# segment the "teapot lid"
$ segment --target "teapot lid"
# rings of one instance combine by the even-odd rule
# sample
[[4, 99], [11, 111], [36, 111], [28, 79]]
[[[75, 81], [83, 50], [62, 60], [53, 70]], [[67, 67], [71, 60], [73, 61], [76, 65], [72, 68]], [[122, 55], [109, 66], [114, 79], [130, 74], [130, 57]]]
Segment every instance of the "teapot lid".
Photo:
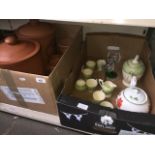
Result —
[[26, 24], [18, 28], [17, 33], [17, 35], [27, 37], [37, 38], [40, 37], [52, 35], [55, 31], [55, 29], [51, 23], [42, 22], [38, 21], [40, 20], [35, 19], [31, 20]]
[[19, 40], [14, 36], [7, 36], [1, 44], [0, 42], [0, 65], [8, 65], [23, 61], [31, 57], [37, 53], [39, 52], [40, 46], [38, 42], [34, 41], [23, 40]]
[[130, 88], [126, 88], [123, 93], [124, 97], [130, 102], [134, 104], [138, 104], [139, 105], [144, 104], [147, 100], [147, 95], [144, 90], [141, 89], [137, 87], [128, 87]]
[[136, 55], [135, 58], [128, 60], [128, 66], [132, 68], [139, 68], [144, 66], [143, 62], [139, 59], [139, 55]]

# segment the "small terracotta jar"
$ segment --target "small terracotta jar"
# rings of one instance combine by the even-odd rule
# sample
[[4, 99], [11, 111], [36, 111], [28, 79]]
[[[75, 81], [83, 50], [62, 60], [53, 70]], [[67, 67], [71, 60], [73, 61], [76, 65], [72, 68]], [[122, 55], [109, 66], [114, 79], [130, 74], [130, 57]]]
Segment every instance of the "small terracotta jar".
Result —
[[25, 40], [19, 40], [14, 36], [9, 36], [4, 39], [4, 42], [0, 43], [0, 68], [23, 72], [37, 74], [44, 74], [44, 70], [40, 52], [40, 47], [39, 43], [35, 41]]
[[35, 40], [39, 42], [41, 46], [41, 53], [43, 58], [44, 66], [45, 67], [46, 67], [49, 61], [49, 59], [54, 52], [55, 54], [55, 26], [50, 23], [42, 22], [41, 22], [38, 20], [30, 20], [28, 23], [18, 28], [16, 32], [17, 36], [22, 39], [30, 39]]

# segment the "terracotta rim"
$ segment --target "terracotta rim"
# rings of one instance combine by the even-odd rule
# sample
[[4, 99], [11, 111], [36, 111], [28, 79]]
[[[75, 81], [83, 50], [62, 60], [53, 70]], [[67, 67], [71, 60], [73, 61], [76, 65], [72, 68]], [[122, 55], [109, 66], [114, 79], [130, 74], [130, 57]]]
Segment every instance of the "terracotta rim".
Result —
[[20, 33], [17, 32], [17, 36], [20, 38], [31, 38], [36, 39], [40, 38], [38, 39], [48, 37], [50, 36], [50, 38], [54, 38], [54, 33], [56, 32], [54, 32], [50, 34], [48, 34], [44, 36], [33, 36], [27, 35]]
[[43, 35], [34, 36], [34, 35], [29, 34], [25, 34], [22, 30], [23, 26], [18, 29], [15, 31], [16, 35], [20, 38], [28, 38], [39, 39], [37, 38], [41, 39], [39, 38], [49, 37], [50, 35], [51, 38], [55, 38], [56, 27], [52, 27], [52, 24], [50, 24], [52, 28], [50, 29], [54, 29], [52, 31], [47, 33]]
[[[30, 58], [34, 56], [38, 53], [39, 53], [40, 49], [40, 45], [37, 41], [31, 40], [23, 40], [24, 41], [30, 42], [34, 44], [34, 48], [33, 52], [23, 58], [22, 58], [19, 60], [14, 62], [8, 63], [10, 62], [2, 63], [0, 61], [0, 65], [4, 66], [16, 64], [24, 61], [29, 59]], [[21, 40], [22, 42], [22, 38]]]

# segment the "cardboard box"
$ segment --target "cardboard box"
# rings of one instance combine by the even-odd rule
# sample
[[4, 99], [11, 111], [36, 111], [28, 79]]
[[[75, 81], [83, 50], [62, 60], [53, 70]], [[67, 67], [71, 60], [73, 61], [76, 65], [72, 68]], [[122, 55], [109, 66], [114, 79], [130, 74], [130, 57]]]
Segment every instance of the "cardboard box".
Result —
[[55, 24], [57, 30], [56, 35], [66, 34], [72, 36], [72, 41], [70, 46], [61, 58], [56, 66], [52, 72], [48, 76], [31, 74], [3, 69], [0, 69], [0, 110], [18, 115], [42, 121], [49, 123], [52, 122], [50, 119], [56, 119], [56, 121], [54, 120], [54, 124], [60, 124], [59, 121], [58, 113], [57, 109], [56, 100], [58, 93], [63, 85], [64, 81], [68, 75], [71, 68], [64, 64], [66, 60], [72, 64], [74, 60], [72, 60], [71, 53], [76, 56], [80, 50], [82, 37], [82, 27], [77, 25], [65, 24]]
[[[58, 107], [60, 118], [61, 123], [66, 126], [93, 133], [102, 134], [118, 134], [121, 129], [127, 130], [132, 127], [144, 132], [155, 133], [155, 104], [154, 102], [155, 98], [154, 93], [155, 87], [155, 83], [149, 59], [150, 51], [147, 42], [144, 37], [140, 37], [138, 36], [121, 34], [107, 33], [93, 33], [87, 35], [86, 40], [85, 47], [82, 52], [77, 59], [78, 59], [78, 63], [75, 62], [74, 67], [68, 78], [65, 83], [64, 88], [59, 98], [58, 103]], [[119, 88], [117, 90], [113, 99], [115, 99], [118, 93], [124, 88], [122, 84], [122, 63], [126, 60], [132, 58], [138, 53], [146, 66], [145, 74], [141, 80], [138, 86], [145, 90], [150, 98], [151, 104], [151, 110], [149, 114], [143, 113], [139, 113], [131, 112], [115, 109], [111, 109], [100, 106], [92, 103], [89, 99], [89, 95], [83, 95], [74, 90], [74, 86], [75, 82], [79, 76], [81, 68], [85, 61], [90, 58], [95, 60], [99, 58], [106, 58], [107, 54], [106, 52], [108, 45], [119, 46], [121, 50], [121, 60], [120, 64], [117, 69], [118, 73], [118, 77], [115, 82], [118, 84]], [[111, 124], [106, 125], [101, 121], [107, 118], [113, 121]], [[71, 56], [75, 59], [74, 55]]]

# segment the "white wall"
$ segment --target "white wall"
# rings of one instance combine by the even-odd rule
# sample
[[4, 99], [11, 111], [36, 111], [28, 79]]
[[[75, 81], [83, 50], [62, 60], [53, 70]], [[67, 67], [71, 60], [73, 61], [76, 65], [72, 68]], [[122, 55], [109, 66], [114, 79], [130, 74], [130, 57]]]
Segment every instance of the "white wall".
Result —
[[[133, 34], [137, 35], [144, 36], [147, 34], [148, 28], [146, 27], [129, 26], [116, 25], [102, 24], [86, 23], [70, 22], [67, 23], [77, 24], [83, 25], [83, 29], [84, 35], [88, 32], [116, 32], [120, 33]], [[66, 23], [67, 22], [61, 21], [49, 21], [48, 19], [48, 22]], [[146, 31], [145, 32], [145, 33], [142, 32]]]
[[[133, 34], [145, 36], [146, 34], [147, 33], [143, 34], [144, 31], [147, 32], [147, 28], [145, 27], [126, 26], [115, 25], [101, 24], [82, 23], [72, 22], [68, 22], [74, 24], [78, 24], [83, 25], [84, 29], [83, 30], [85, 36], [85, 33], [90, 32], [117, 32], [122, 33]], [[28, 22], [28, 19], [14, 19], [10, 20], [0, 19], [0, 29], [6, 29], [10, 30], [13, 29], [17, 29], [19, 26], [24, 24]], [[48, 19], [48, 22], [67, 23], [66, 22], [60, 21], [49, 21]]]

